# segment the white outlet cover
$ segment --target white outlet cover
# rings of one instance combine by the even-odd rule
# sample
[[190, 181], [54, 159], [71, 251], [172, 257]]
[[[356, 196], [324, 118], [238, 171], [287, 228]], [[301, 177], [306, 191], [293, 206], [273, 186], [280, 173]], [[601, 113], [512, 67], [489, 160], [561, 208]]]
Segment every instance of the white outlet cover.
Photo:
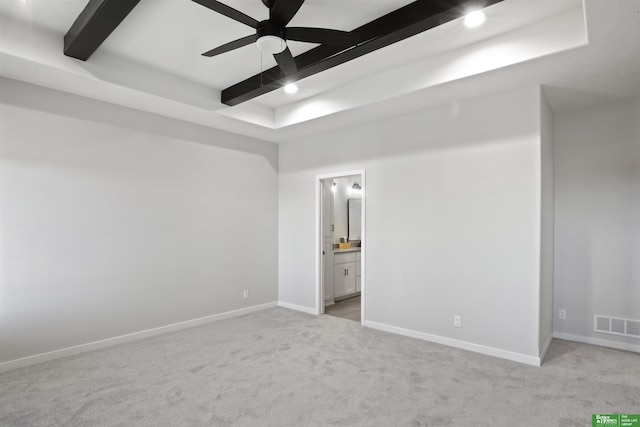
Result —
[[461, 327], [461, 316], [456, 315], [455, 317], [454, 315], [454, 326], [457, 327]]

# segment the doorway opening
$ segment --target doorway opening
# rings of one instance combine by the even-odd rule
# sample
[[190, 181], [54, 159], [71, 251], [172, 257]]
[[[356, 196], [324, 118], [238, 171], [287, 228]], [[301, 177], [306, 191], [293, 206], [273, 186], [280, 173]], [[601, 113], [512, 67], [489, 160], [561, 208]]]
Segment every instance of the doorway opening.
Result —
[[366, 320], [365, 301], [366, 286], [365, 281], [365, 254], [366, 250], [365, 225], [365, 170], [358, 170], [317, 176], [317, 246], [318, 250], [317, 265], [317, 313], [331, 315], [357, 321], [364, 325]]

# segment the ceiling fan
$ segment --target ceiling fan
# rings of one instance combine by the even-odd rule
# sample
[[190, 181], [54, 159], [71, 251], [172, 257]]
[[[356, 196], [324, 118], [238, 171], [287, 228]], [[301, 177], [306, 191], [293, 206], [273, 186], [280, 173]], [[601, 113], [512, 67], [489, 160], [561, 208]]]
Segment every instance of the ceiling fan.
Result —
[[285, 76], [295, 73], [297, 69], [295, 61], [291, 52], [287, 46], [287, 40], [349, 47], [357, 44], [360, 37], [356, 34], [344, 31], [321, 28], [295, 27], [287, 27], [287, 25], [295, 15], [303, 4], [305, 0], [262, 0], [263, 4], [269, 9], [269, 19], [260, 22], [245, 14], [218, 1], [212, 0], [192, 0], [197, 3], [212, 10], [255, 29], [256, 33], [224, 44], [202, 54], [203, 56], [212, 57], [224, 53], [255, 43], [262, 52], [272, 54]]

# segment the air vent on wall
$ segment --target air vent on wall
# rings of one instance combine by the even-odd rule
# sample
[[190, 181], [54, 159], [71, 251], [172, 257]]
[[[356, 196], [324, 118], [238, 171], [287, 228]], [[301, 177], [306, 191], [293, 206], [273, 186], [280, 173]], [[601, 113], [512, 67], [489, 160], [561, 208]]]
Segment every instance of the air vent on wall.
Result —
[[634, 337], [635, 338], [640, 338], [640, 321], [638, 320], [625, 319], [599, 315], [594, 315], [594, 331], [604, 333], [622, 336]]

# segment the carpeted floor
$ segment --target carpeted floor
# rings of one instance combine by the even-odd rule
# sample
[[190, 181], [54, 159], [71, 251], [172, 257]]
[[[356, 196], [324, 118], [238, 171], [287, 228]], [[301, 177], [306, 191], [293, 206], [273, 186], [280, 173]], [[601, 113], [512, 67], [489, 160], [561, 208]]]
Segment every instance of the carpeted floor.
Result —
[[555, 340], [541, 369], [362, 327], [356, 322], [329, 316], [316, 317], [280, 308], [276, 308], [195, 328], [15, 370], [0, 375], [0, 426], [421, 426], [590, 426], [593, 413], [640, 413], [640, 355], [593, 346]]

